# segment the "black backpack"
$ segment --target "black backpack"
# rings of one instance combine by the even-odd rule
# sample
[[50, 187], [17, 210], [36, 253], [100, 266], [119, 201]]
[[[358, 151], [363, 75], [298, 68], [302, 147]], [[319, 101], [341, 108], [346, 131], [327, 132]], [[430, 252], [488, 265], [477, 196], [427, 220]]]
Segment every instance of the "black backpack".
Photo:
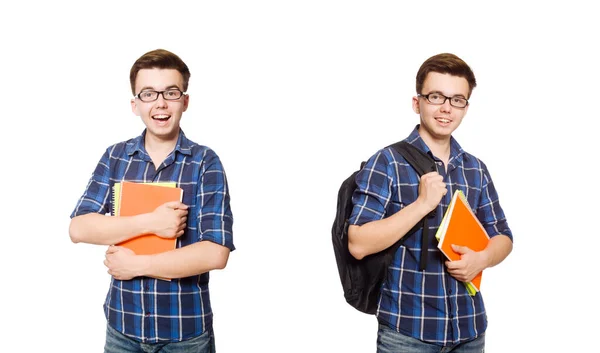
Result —
[[[345, 180], [339, 189], [337, 203], [337, 213], [332, 228], [332, 239], [338, 270], [346, 301], [357, 310], [369, 314], [375, 314], [377, 309], [379, 292], [388, 268], [398, 248], [409, 236], [422, 227], [423, 231], [422, 254], [420, 260], [420, 269], [424, 270], [426, 266], [427, 245], [429, 241], [427, 219], [434, 216], [435, 210], [426, 216], [395, 244], [380, 252], [366, 256], [362, 260], [358, 260], [351, 255], [348, 249], [348, 221], [353, 208], [352, 196], [356, 187], [355, 178], [358, 170]], [[435, 161], [427, 154], [405, 141], [400, 141], [390, 146], [401, 154], [420, 176], [432, 171], [437, 171]], [[361, 170], [367, 162], [362, 161], [360, 168]]]

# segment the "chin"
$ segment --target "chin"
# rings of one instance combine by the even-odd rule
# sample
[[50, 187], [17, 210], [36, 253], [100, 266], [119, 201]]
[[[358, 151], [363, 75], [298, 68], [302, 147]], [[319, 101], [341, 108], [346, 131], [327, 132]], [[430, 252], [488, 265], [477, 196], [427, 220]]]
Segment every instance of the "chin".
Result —
[[148, 129], [148, 132], [152, 135], [159, 138], [164, 139], [168, 139], [173, 138], [173, 137], [178, 135], [178, 133], [177, 129], [170, 129], [167, 131], [164, 130]]

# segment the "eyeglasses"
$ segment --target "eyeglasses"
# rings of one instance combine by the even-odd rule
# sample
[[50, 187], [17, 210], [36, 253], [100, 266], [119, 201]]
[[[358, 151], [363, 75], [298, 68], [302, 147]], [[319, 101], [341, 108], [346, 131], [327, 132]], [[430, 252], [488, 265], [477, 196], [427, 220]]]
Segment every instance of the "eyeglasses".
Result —
[[451, 106], [458, 108], [465, 108], [468, 104], [468, 100], [461, 96], [448, 97], [440, 93], [434, 93], [436, 92], [425, 95], [418, 94], [419, 97], [423, 97], [430, 103], [434, 105], [443, 105], [448, 99]]
[[150, 102], [154, 101], [158, 99], [159, 95], [162, 95], [165, 100], [177, 100], [185, 94], [181, 90], [177, 89], [167, 89], [169, 90], [160, 91], [146, 90], [139, 93], [136, 97], [140, 99], [141, 101], [146, 102]]

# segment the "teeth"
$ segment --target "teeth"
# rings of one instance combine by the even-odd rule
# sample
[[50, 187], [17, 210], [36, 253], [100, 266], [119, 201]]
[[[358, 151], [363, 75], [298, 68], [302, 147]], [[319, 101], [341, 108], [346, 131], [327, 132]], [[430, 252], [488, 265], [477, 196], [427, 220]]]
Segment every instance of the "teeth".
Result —
[[449, 123], [450, 121], [451, 120], [440, 118], [437, 119], [437, 120], [443, 123]]
[[154, 116], [153, 117], [153, 118], [158, 119], [166, 119], [170, 116], [166, 115], [156, 115]]

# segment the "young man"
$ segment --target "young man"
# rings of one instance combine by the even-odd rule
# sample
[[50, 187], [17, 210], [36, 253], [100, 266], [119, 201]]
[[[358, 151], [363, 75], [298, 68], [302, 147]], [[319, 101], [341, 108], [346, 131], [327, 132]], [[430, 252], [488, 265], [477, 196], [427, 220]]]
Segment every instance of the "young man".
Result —
[[[165, 50], [154, 50], [143, 55], [133, 65], [130, 72], [131, 89], [134, 96], [131, 100], [132, 111], [141, 118], [146, 127], [140, 136], [108, 147], [98, 164], [85, 191], [71, 214], [70, 237], [74, 243], [109, 245], [104, 263], [112, 277], [104, 307], [107, 324], [105, 353], [158, 351], [171, 352], [215, 352], [212, 326], [212, 314], [208, 286], [210, 270], [226, 267], [230, 251], [234, 250], [232, 235], [232, 215], [226, 175], [218, 156], [211, 149], [189, 140], [180, 127], [180, 119], [190, 103], [186, 92], [190, 75], [187, 65], [176, 55]], [[183, 190], [183, 202], [168, 202], [147, 214], [125, 217], [105, 217], [111, 210], [111, 190], [114, 183], [122, 181], [143, 182], [176, 182]], [[177, 249], [156, 255], [136, 255], [129, 249], [113, 245], [136, 236], [152, 232], [164, 238], [177, 238]], [[157, 278], [171, 278], [167, 282]]]
[[[421, 253], [421, 230], [411, 235], [397, 251], [381, 290], [377, 314], [379, 324], [377, 352], [479, 352], [483, 351], [487, 319], [481, 292], [470, 297], [463, 282], [472, 280], [478, 272], [501, 263], [512, 250], [512, 235], [499, 202], [492, 180], [484, 163], [472, 155], [464, 151], [452, 135], [461, 123], [469, 107], [469, 99], [476, 82], [473, 72], [465, 62], [453, 54], [440, 54], [427, 59], [419, 69], [416, 79], [416, 96], [412, 98], [413, 109], [420, 117], [420, 122], [405, 140], [433, 157], [438, 164], [438, 171], [423, 175], [420, 179], [404, 158], [391, 148], [384, 148], [371, 157], [356, 178], [358, 187], [353, 196], [354, 205], [349, 228], [349, 251], [358, 259], [388, 248], [410, 231], [413, 226], [432, 210], [436, 210], [431, 233], [434, 234], [455, 191], [463, 190], [469, 203], [491, 238], [488, 248], [478, 253], [463, 246], [457, 246], [453, 249], [461, 255], [461, 261], [448, 262], [437, 248], [437, 241], [431, 236], [427, 252]], [[427, 256], [427, 266], [424, 272], [419, 270], [419, 256]]]

